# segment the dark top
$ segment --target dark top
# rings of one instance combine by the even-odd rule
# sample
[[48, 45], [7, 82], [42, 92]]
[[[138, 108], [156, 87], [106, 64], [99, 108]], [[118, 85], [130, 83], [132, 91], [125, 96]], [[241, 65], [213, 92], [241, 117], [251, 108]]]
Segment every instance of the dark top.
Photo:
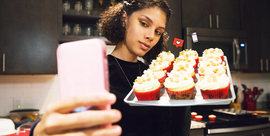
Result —
[[[124, 102], [124, 98], [132, 89], [127, 80], [125, 76], [126, 75], [132, 85], [134, 81], [144, 70], [148, 68], [145, 64], [140, 61], [137, 63], [124, 61], [116, 58], [121, 66], [119, 66], [114, 56], [108, 55], [109, 70], [110, 92], [116, 95], [117, 99], [116, 103], [111, 108], [120, 110], [122, 114], [122, 118], [117, 124], [121, 126], [123, 131], [122, 132], [122, 136], [186, 136], [189, 134], [191, 118], [190, 107], [167, 107], [145, 106], [130, 106]], [[122, 72], [121, 68], [123, 69], [124, 73]], [[141, 68], [141, 70], [138, 69]]]
[[[191, 118], [190, 107], [167, 107], [145, 106], [130, 106], [124, 102], [125, 96], [131, 91], [131, 87], [128, 82], [124, 74], [125, 73], [130, 83], [133, 85], [134, 80], [140, 75], [142, 74], [144, 70], [148, 68], [145, 64], [140, 61], [137, 63], [133, 62], [129, 62], [118, 59], [111, 55], [108, 55], [109, 74], [110, 88], [110, 92], [116, 95], [117, 99], [116, 103], [112, 107], [113, 109], [117, 109], [121, 111], [122, 115], [122, 119], [116, 123], [122, 127], [122, 136], [188, 136], [189, 134]], [[33, 136], [32, 132], [36, 126], [34, 125], [29, 136]], [[119, 65], [115, 59], [117, 59], [120, 65]], [[122, 72], [121, 68], [123, 69], [124, 73]]]

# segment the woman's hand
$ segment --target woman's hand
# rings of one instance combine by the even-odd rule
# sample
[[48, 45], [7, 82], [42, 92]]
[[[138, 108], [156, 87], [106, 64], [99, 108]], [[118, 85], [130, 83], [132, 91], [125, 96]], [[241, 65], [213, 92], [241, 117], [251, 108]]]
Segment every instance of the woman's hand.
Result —
[[34, 136], [107, 136], [111, 136], [120, 135], [122, 131], [121, 127], [117, 125], [109, 126], [101, 128], [81, 129], [79, 128], [86, 128], [105, 124], [118, 122], [121, 118], [121, 114], [120, 111], [114, 109], [108, 110], [91, 110], [75, 113], [69, 113], [73, 110], [78, 107], [91, 106], [99, 106], [110, 105], [115, 103], [116, 99], [115, 95], [108, 93], [92, 93], [90, 94], [77, 96], [65, 99], [66, 100], [56, 102], [49, 105], [46, 110], [41, 120], [35, 128], [34, 132]]

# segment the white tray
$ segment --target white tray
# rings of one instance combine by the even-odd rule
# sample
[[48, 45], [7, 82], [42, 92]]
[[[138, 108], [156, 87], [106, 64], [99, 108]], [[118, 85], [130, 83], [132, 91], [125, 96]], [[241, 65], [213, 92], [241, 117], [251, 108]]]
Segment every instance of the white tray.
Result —
[[[166, 91], [165, 92], [165, 88], [161, 88], [161, 95], [160, 100], [150, 101], [138, 101], [132, 89], [123, 100], [131, 106], [154, 106], [173, 107], [187, 106], [206, 105], [224, 105], [229, 104], [234, 98], [235, 100], [235, 94], [232, 80], [230, 70], [228, 65], [226, 56], [224, 56], [224, 63], [226, 64], [227, 70], [227, 74], [229, 78], [230, 84], [230, 86], [228, 94], [226, 99], [203, 99], [200, 91], [196, 83], [195, 85], [193, 97], [193, 99], [189, 100], [170, 100]], [[196, 72], [196, 79], [197, 81], [199, 76]]]

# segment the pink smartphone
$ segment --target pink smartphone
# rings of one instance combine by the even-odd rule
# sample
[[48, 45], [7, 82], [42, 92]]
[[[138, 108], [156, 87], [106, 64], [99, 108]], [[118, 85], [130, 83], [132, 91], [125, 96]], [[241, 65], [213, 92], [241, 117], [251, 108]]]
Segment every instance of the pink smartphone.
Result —
[[[57, 50], [57, 59], [59, 83], [60, 93], [61, 100], [74, 96], [79, 95], [92, 93], [94, 92], [107, 91], [109, 92], [108, 67], [106, 52], [106, 46], [105, 42], [99, 39], [90, 39], [88, 40], [84, 40], [64, 43], [60, 45]], [[99, 107], [94, 106], [92, 107], [79, 107], [75, 109], [71, 112], [79, 112], [87, 110], [96, 109], [105, 110], [110, 108], [110, 104], [105, 106]]]

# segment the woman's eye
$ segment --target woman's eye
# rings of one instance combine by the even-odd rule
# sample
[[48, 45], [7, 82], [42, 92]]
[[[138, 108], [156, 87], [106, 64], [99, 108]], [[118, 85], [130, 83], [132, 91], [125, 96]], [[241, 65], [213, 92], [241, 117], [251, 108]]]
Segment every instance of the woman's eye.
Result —
[[157, 35], [161, 35], [161, 32], [157, 31], [156, 32]]
[[146, 27], [147, 25], [145, 22], [141, 21], [141, 25]]

